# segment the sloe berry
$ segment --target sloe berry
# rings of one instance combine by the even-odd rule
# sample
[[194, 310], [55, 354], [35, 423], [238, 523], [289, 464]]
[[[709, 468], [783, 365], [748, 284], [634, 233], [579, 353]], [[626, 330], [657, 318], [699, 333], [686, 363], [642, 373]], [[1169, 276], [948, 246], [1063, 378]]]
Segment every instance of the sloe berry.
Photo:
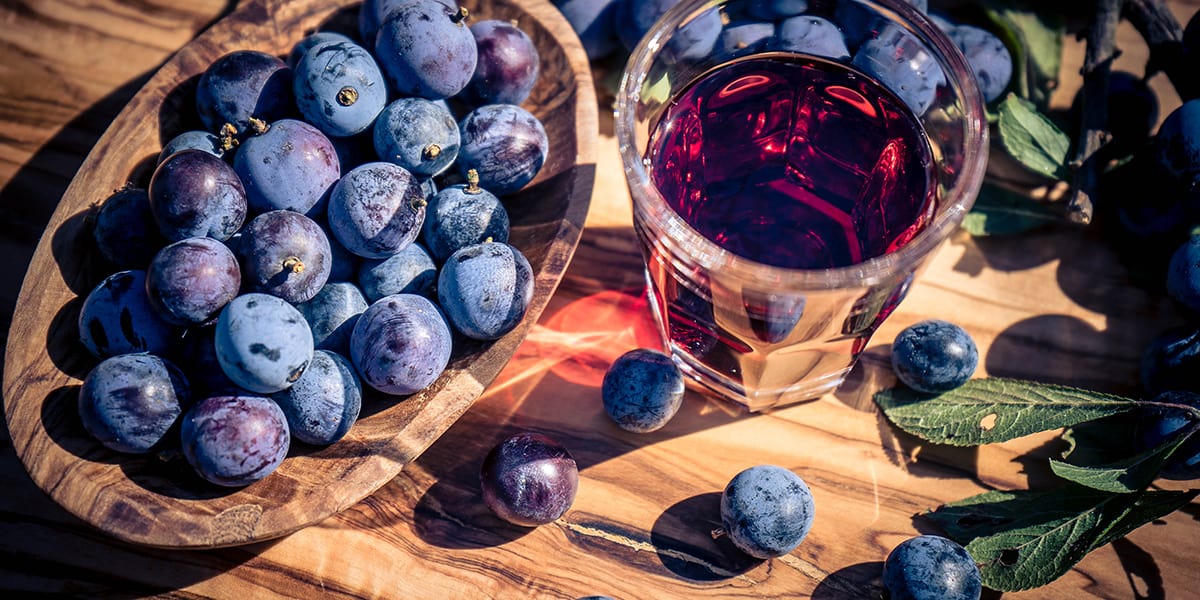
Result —
[[682, 373], [669, 356], [659, 351], [648, 349], [634, 349], [624, 354], [611, 364], [603, 379], [601, 389], [604, 409], [611, 419], [621, 428], [631, 432], [644, 433], [660, 429], [676, 414], [681, 405], [685, 387]]
[[1007, 88], [1013, 72], [1013, 64], [1011, 54], [1003, 42], [994, 34], [987, 30], [974, 26], [961, 24], [956, 26], [948, 33], [948, 37], [959, 47], [971, 68], [979, 88], [987, 103], [996, 100]]
[[329, 350], [345, 355], [349, 354], [350, 336], [357, 319], [368, 307], [369, 303], [358, 286], [350, 282], [329, 282], [312, 298], [295, 306], [309, 324], [312, 333], [315, 348]]
[[448, 319], [457, 331], [472, 339], [481, 340], [497, 339], [515, 328], [524, 317], [533, 296], [533, 273], [529, 262], [517, 248], [501, 242], [485, 242], [460, 249], [448, 258], [439, 274], [437, 288], [438, 300]]
[[163, 237], [172, 242], [192, 237], [205, 236], [225, 241], [243, 225], [248, 209], [248, 196], [242, 180], [234, 169], [222, 159], [202, 150], [184, 149], [169, 156], [155, 168], [148, 189], [151, 212]]
[[[1150, 406], [1139, 410], [1137, 429], [1137, 448], [1141, 451], [1147, 451], [1197, 426], [1200, 421], [1193, 413], [1181, 408], [1172, 408], [1165, 406]], [[1187, 480], [1200, 479], [1200, 436], [1193, 432], [1190, 437], [1172, 452], [1160, 469], [1159, 475], [1166, 479], [1183, 481]], [[1167, 391], [1153, 397], [1155, 403], [1176, 404], [1200, 410], [1200, 395], [1186, 391]]]
[[397, 395], [413, 394], [426, 388], [438, 378], [448, 365], [452, 347], [452, 335], [446, 320], [433, 302], [421, 296], [410, 294], [396, 294], [382, 298], [371, 305], [358, 319], [351, 334], [351, 360], [364, 383], [386, 394]]
[[546, 161], [549, 150], [549, 142], [543, 123], [523, 108], [512, 104], [489, 104], [475, 109], [463, 118], [459, 125], [461, 144], [457, 163], [460, 174], [466, 177], [471, 169], [477, 172], [481, 186], [500, 197], [517, 191], [533, 180]]
[[395, 100], [386, 106], [375, 123], [373, 130], [374, 147], [380, 159], [400, 166], [419, 177], [430, 177], [441, 174], [457, 159], [460, 145], [460, 134], [458, 124], [444, 103], [431, 101], [421, 98], [410, 97]]
[[1200, 311], [1200, 236], [1192, 236], [1175, 250], [1169, 261], [1166, 282], [1166, 290], [1169, 296], [1192, 311]]
[[383, 76], [371, 53], [351, 41], [319, 43], [306, 51], [295, 67], [294, 80], [294, 91], [298, 108], [307, 121], [330, 137], [348, 137], [366, 130], [372, 126], [387, 102], [387, 91]]
[[814, 504], [812, 494], [806, 483], [792, 471], [776, 465], [759, 465], [742, 470], [728, 483], [721, 497], [720, 514], [724, 531], [737, 548], [751, 556], [762, 559], [782, 556], [794, 550], [808, 535], [814, 521]]
[[285, 390], [271, 396], [277, 401], [287, 420], [291, 435], [304, 443], [315, 445], [330, 445], [345, 436], [358, 418], [361, 408], [361, 384], [350, 362], [339, 354], [325, 350], [316, 350], [310, 363], [296, 383]]
[[403, 95], [435, 99], [442, 99], [454, 96], [465, 88], [475, 71], [478, 51], [474, 37], [466, 23], [466, 10], [448, 7], [440, 2], [425, 1], [399, 3], [383, 17], [375, 42], [376, 58], [393, 89]]
[[190, 404], [188, 380], [174, 364], [155, 355], [139, 353], [115, 356], [105, 359], [88, 373], [79, 391], [78, 408], [82, 423], [89, 433], [108, 448], [123, 453], [146, 453], [160, 445], [179, 417]]
[[578, 467], [572, 456], [562, 444], [546, 435], [530, 432], [524, 432], [510, 436], [495, 446], [486, 456], [481, 466], [480, 483], [484, 502], [494, 514], [506, 521], [519, 526], [532, 527], [552, 522], [562, 516], [572, 505], [578, 489]]
[[240, 487], [259, 481], [277, 469], [287, 455], [291, 438], [286, 418], [278, 404], [272, 398], [243, 394], [216, 396], [203, 399], [186, 412], [182, 421], [181, 434], [183, 454], [196, 473], [209, 482], [226, 487]]
[[422, 244], [415, 242], [396, 254], [384, 259], [364, 259], [358, 272], [358, 282], [364, 296], [370, 303], [392, 294], [403, 293], [417, 294], [432, 299], [436, 299], [437, 268], [433, 259]]
[[93, 234], [98, 249], [108, 260], [121, 269], [144, 269], [157, 251], [167, 243], [160, 231], [151, 210], [147, 189], [128, 186], [117, 191], [103, 202], [96, 216]]
[[506, 209], [496, 196], [478, 185], [478, 175], [469, 171], [467, 184], [457, 184], [444, 188], [430, 198], [421, 234], [431, 256], [438, 261], [444, 261], [461, 248], [486, 241], [507, 242], [510, 234], [510, 220]]
[[385, 258], [401, 251], [415, 240], [420, 232], [425, 216], [427, 202], [419, 181], [409, 172], [400, 166], [386, 162], [371, 162], [354, 168], [337, 182], [330, 197], [328, 212], [329, 227], [335, 238], [349, 251], [364, 258]]
[[214, 334], [214, 345], [221, 368], [234, 383], [249, 391], [266, 394], [273, 393], [287, 388], [299, 378], [311, 359], [314, 350], [312, 333], [302, 314], [292, 305], [277, 296], [260, 293], [246, 293], [235, 298], [220, 312]]
[[144, 352], [164, 354], [170, 349], [178, 335], [177, 329], [161, 317], [152, 304], [146, 289], [146, 272], [142, 270], [126, 270], [109, 275], [88, 293], [81, 307], [78, 322], [80, 341], [89, 352], [100, 359], [121, 354]]
[[982, 592], [981, 576], [976, 563], [961, 545], [944, 537], [932, 535], [921, 535], [906, 540], [895, 547], [885, 559], [882, 576], [885, 593], [890, 600], [978, 600]]
[[972, 337], [959, 326], [943, 320], [926, 320], [906, 328], [897, 335], [892, 348], [892, 363], [894, 371], [901, 381], [915, 390], [926, 393], [941, 393], [959, 387], [973, 375], [978, 363], [978, 352]]
[[290, 210], [310, 216], [318, 216], [323, 212], [329, 191], [341, 175], [341, 167], [336, 150], [327, 136], [311, 124], [296, 119], [284, 119], [272, 123], [264, 133], [253, 136], [243, 142], [235, 155], [233, 165], [236, 172], [244, 184], [249, 205], [252, 210], [259, 213], [275, 210]]

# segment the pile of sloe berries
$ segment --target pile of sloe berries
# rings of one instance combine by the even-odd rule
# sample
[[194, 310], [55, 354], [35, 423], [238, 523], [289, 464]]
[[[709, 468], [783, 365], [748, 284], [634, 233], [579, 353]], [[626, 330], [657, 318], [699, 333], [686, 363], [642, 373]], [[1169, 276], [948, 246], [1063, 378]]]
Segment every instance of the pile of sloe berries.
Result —
[[369, 0], [360, 8], [358, 32], [317, 31], [296, 45], [285, 59], [249, 48], [219, 57], [200, 77], [195, 94], [195, 111], [203, 128], [183, 133], [165, 143], [146, 189], [128, 186], [103, 201], [93, 218], [95, 247], [115, 270], [85, 296], [78, 319], [80, 342], [101, 362], [88, 373], [79, 394], [79, 410], [84, 427], [108, 448], [129, 454], [178, 448], [201, 478], [222, 486], [245, 486], [272, 473], [287, 456], [293, 440], [320, 447], [345, 437], [361, 413], [364, 385], [385, 395], [404, 396], [424, 390], [444, 372], [456, 343], [497, 340], [522, 322], [533, 295], [533, 268], [520, 250], [508, 243], [510, 226], [504, 198], [530, 184], [546, 161], [550, 143], [541, 121], [521, 106], [538, 80], [539, 56], [531, 38], [511, 21], [468, 21], [468, 12], [449, 0]]

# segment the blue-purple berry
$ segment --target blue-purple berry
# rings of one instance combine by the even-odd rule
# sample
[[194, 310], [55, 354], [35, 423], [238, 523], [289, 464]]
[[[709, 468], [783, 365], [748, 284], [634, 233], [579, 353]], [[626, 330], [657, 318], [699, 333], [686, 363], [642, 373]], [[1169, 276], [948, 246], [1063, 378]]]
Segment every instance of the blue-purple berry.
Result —
[[350, 335], [357, 320], [370, 304], [358, 286], [351, 282], [328, 282], [313, 298], [295, 305], [308, 323], [312, 334], [315, 348], [333, 351], [345, 355], [349, 354]]
[[267, 130], [244, 141], [235, 154], [233, 167], [244, 184], [249, 205], [253, 212], [260, 213], [275, 210], [289, 210], [315, 217], [323, 212], [328, 194], [341, 175], [341, 166], [336, 150], [328, 137], [313, 125], [296, 119], [285, 119], [271, 123]]
[[490, 240], [496, 242], [508, 242], [511, 225], [507, 210], [497, 196], [476, 184], [477, 177], [468, 172], [468, 183], [452, 185], [441, 190], [430, 198], [422, 231], [422, 236], [431, 256], [439, 262], [444, 261], [461, 248]]
[[1159, 475], [1166, 479], [1182, 481], [1200, 479], [1200, 437], [1194, 429], [1200, 425], [1200, 418], [1191, 409], [1200, 410], [1200, 395], [1189, 391], [1167, 391], [1152, 397], [1155, 403], [1181, 405], [1177, 408], [1159, 405], [1142, 408], [1138, 414], [1136, 446], [1140, 451], [1148, 451], [1181, 435], [1190, 436], [1173, 451], [1160, 468]]
[[78, 322], [80, 341], [91, 354], [99, 358], [105, 358], [121, 354], [147, 352], [161, 355], [169, 351], [178, 336], [178, 329], [161, 317], [149, 298], [146, 288], [146, 272], [142, 270], [126, 270], [109, 275], [88, 293], [81, 307]]
[[672, 419], [681, 406], [685, 388], [682, 372], [667, 354], [651, 349], [634, 349], [622, 355], [611, 364], [602, 381], [601, 392], [604, 409], [610, 418], [621, 428], [631, 432], [644, 433], [660, 429]]
[[409, 395], [425, 389], [439, 377], [448, 364], [452, 348], [452, 336], [449, 327], [437, 306], [426, 298], [412, 294], [395, 294], [376, 301], [360, 316], [354, 327], [351, 337], [351, 360], [364, 383], [381, 392], [393, 395]]
[[187, 379], [179, 369], [169, 361], [151, 354], [138, 353], [115, 356], [105, 359], [89, 372], [80, 389], [78, 399], [78, 410], [85, 429], [105, 446], [117, 452], [140, 454], [149, 452], [161, 446], [179, 417], [190, 404], [190, 394]]
[[1169, 261], [1166, 279], [1166, 290], [1169, 296], [1192, 311], [1200, 311], [1200, 237], [1192, 236], [1175, 250]]
[[978, 350], [971, 336], [960, 326], [941, 320], [926, 320], [906, 328], [895, 338], [892, 348], [892, 364], [897, 377], [906, 385], [915, 390], [926, 393], [941, 393], [957, 388], [969, 380], [976, 370], [978, 362]]
[[562, 516], [573, 504], [578, 488], [578, 467], [570, 453], [560, 442], [546, 435], [530, 432], [522, 432], [509, 437], [498, 444], [486, 455], [480, 469], [480, 485], [485, 505], [501, 519], [518, 526], [534, 527], [552, 522]]
[[903, 541], [890, 552], [884, 563], [882, 579], [886, 597], [890, 600], [978, 600], [982, 592], [981, 574], [975, 562], [962, 546], [950, 539], [933, 535], [921, 535]]
[[286, 417], [291, 435], [302, 442], [313, 445], [330, 445], [346, 435], [357, 420], [360, 413], [362, 396], [361, 383], [350, 362], [339, 354], [325, 350], [316, 350], [310, 363], [296, 383], [285, 390], [271, 396], [279, 405]]
[[460, 175], [466, 177], [471, 169], [477, 172], [480, 186], [501, 197], [517, 191], [533, 180], [546, 161], [549, 153], [549, 139], [541, 121], [522, 107], [510, 104], [490, 104], [474, 109], [459, 122], [461, 142], [457, 164]]
[[441, 174], [452, 165], [458, 156], [460, 144], [460, 134], [458, 124], [444, 103], [413, 97], [396, 99], [386, 106], [375, 123], [373, 130], [374, 147], [380, 160], [394, 163], [420, 178], [427, 178]]
[[242, 487], [261, 480], [276, 470], [287, 456], [291, 438], [286, 418], [276, 401], [268, 397], [241, 393], [204, 398], [186, 412], [182, 420], [181, 437], [183, 454], [196, 473], [209, 482], [226, 487]]
[[372, 127], [377, 117], [387, 103], [387, 87], [375, 59], [366, 49], [350, 41], [320, 43], [308, 49], [295, 67], [294, 88], [297, 105], [305, 120], [330, 137], [348, 137], [367, 130]]
[[349, 251], [363, 258], [385, 258], [401, 251], [417, 238], [424, 220], [427, 203], [420, 181], [404, 168], [388, 162], [372, 162], [354, 168], [337, 182], [330, 197], [328, 212], [329, 229], [337, 240]]
[[292, 305], [276, 296], [260, 293], [248, 293], [237, 297], [226, 306], [219, 315], [214, 334], [214, 345], [221, 368], [235, 384], [254, 393], [268, 394], [283, 390], [295, 383], [311, 360], [314, 350], [312, 333], [302, 314]]
[[469, 338], [479, 340], [494, 340], [513, 330], [523, 320], [533, 296], [533, 275], [531, 265], [517, 248], [501, 242], [485, 242], [460, 249], [447, 259], [439, 274], [437, 289], [439, 303], [455, 330]]
[[756, 558], [765, 559], [786, 555], [795, 549], [807, 536], [814, 522], [815, 508], [812, 493], [804, 480], [789, 469], [773, 465], [759, 465], [740, 471], [727, 485], [720, 500], [720, 513], [723, 529], [735, 546], [747, 554]]
[[475, 72], [477, 57], [477, 45], [466, 22], [467, 12], [432, 1], [400, 3], [383, 17], [375, 42], [375, 54], [380, 66], [392, 88], [402, 95], [415, 96], [431, 99], [442, 99], [454, 96], [464, 89]]
[[358, 281], [363, 294], [368, 301], [372, 302], [393, 294], [404, 293], [420, 295], [436, 301], [437, 267], [432, 257], [421, 243], [413, 243], [398, 253], [385, 259], [364, 259], [358, 271]]

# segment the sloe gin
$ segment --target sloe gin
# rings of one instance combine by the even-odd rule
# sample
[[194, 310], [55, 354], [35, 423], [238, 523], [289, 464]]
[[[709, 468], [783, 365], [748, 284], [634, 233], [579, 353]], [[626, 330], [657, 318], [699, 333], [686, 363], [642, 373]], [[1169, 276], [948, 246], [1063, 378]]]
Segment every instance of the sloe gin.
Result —
[[[776, 267], [811, 270], [845, 267], [892, 252], [907, 243], [931, 221], [935, 206], [932, 152], [921, 123], [898, 97], [869, 77], [845, 65], [799, 54], [758, 54], [729, 62], [701, 75], [674, 97], [652, 130], [646, 160], [653, 181], [669, 206], [700, 234], [735, 255]], [[852, 307], [818, 307], [820, 296], [731, 295], [726, 289], [716, 299], [709, 283], [720, 274], [665, 266], [666, 256], [650, 256], [648, 262], [655, 307], [668, 325], [668, 341], [698, 362], [691, 367], [709, 370], [738, 387], [749, 377], [757, 389], [770, 388], [770, 378], [783, 387], [835, 362], [847, 364], [903, 296], [908, 283], [870, 290]], [[848, 343], [797, 353], [788, 372], [763, 374], [766, 357], [800, 343], [833, 339]], [[806, 308], [815, 314], [848, 314], [842, 322], [809, 322], [803, 318]]]

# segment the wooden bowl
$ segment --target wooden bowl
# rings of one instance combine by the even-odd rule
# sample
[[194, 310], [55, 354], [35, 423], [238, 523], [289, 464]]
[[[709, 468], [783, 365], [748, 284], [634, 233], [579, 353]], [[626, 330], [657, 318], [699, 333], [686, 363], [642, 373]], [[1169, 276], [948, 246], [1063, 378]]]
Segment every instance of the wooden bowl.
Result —
[[184, 128], [196, 79], [217, 57], [236, 49], [257, 49], [283, 57], [307, 32], [353, 22], [359, 0], [250, 0], [175, 54], [133, 98], [94, 147], [67, 190], [38, 245], [18, 299], [8, 343], [4, 377], [4, 410], [15, 450], [35, 483], [72, 514], [121, 540], [158, 547], [205, 548], [237, 545], [279, 537], [317, 522], [356, 503], [392, 479], [466, 411], [502, 369], [548, 302], [569, 262], [580, 237], [591, 195], [595, 171], [597, 106], [587, 58], [569, 24], [547, 0], [463, 0], [474, 19], [513, 19], [536, 42], [542, 64], [538, 84], [525, 106], [543, 121], [550, 139], [550, 155], [538, 178], [507, 200], [513, 227], [510, 242], [525, 253], [536, 273], [534, 300], [521, 326], [497, 341], [457, 347], [446, 372], [426, 390], [408, 397], [367, 396], [360, 419], [345, 438], [325, 448], [293, 446], [290, 455], [272, 475], [243, 488], [219, 488], [203, 481], [179, 458], [164, 460], [160, 455], [123, 455], [108, 450], [86, 434], [76, 410], [81, 380], [96, 362], [80, 344], [76, 323], [82, 298], [112, 269], [97, 261], [88, 222], [97, 205], [128, 180], [145, 182], [164, 141]]

